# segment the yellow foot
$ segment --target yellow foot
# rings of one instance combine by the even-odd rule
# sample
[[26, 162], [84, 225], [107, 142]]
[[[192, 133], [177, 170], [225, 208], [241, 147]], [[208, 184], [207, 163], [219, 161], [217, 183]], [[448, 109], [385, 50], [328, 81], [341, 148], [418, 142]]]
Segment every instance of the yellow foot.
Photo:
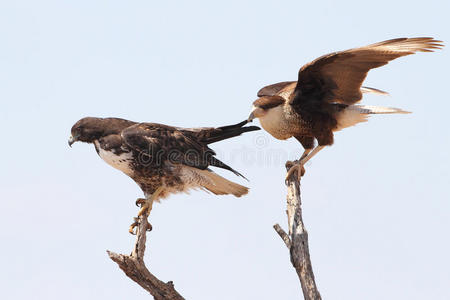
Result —
[[[133, 235], [135, 235], [136, 234], [135, 229], [139, 224], [139, 218], [135, 217], [134, 220], [134, 222], [130, 225], [129, 229], [129, 233]], [[151, 231], [152, 230], [152, 226], [149, 222], [148, 224], [147, 231]]]
[[148, 216], [149, 215], [151, 210], [152, 210], [153, 200], [151, 199], [138, 198], [135, 203], [136, 205], [141, 207], [141, 208], [138, 213], [138, 217], [139, 217], [145, 214], [146, 215]]
[[[138, 213], [138, 217], [134, 217], [134, 222], [130, 225], [129, 229], [129, 233], [135, 235], [136, 233], [135, 229], [139, 224], [139, 218], [142, 217], [148, 217], [152, 209], [153, 200], [152, 199], [138, 198], [135, 203], [136, 205], [141, 207], [140, 211]], [[150, 231], [152, 230], [152, 226], [149, 222], [148, 224], [148, 228], [145, 230]]]
[[129, 233], [133, 235], [137, 234], [136, 233], [134, 230], [136, 226], [137, 227], [139, 225], [138, 218], [134, 218], [134, 222], [130, 225], [129, 229]]
[[297, 174], [297, 178], [300, 179], [300, 177], [304, 175], [305, 173], [304, 165], [300, 162], [302, 161], [295, 160], [297, 161], [287, 161], [286, 163], [286, 167], [289, 167], [289, 169], [286, 175], [285, 180], [285, 181], [287, 185], [288, 181], [294, 173], [295, 171]]
[[[150, 197], [146, 198], [139, 198], [135, 201], [136, 206], [140, 206], [141, 208], [138, 213], [138, 217], [134, 218], [134, 222], [130, 225], [129, 231], [131, 234], [135, 234], [135, 227], [139, 225], [139, 218], [142, 217], [148, 217], [149, 216], [152, 209], [153, 203], [153, 202], [158, 199], [159, 194], [164, 190], [164, 187], [160, 187], [156, 189], [156, 190]], [[149, 222], [147, 229], [146, 227], [147, 232], [152, 230], [152, 226]]]

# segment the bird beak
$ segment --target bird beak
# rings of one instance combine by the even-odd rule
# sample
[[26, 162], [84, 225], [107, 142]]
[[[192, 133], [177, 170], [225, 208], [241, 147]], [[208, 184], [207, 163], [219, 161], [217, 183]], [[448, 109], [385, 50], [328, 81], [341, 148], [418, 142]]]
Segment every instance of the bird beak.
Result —
[[76, 140], [72, 135], [69, 137], [68, 144], [71, 148], [72, 146], [72, 144], [77, 141]]
[[255, 117], [254, 112], [252, 111], [247, 120], [247, 123], [252, 122]]

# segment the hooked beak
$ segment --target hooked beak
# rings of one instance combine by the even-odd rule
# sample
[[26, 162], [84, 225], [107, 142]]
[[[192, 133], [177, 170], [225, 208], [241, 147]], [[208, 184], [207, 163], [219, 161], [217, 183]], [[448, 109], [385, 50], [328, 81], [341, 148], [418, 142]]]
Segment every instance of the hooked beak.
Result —
[[247, 120], [247, 123], [252, 122], [255, 117], [254, 112], [252, 111]]
[[72, 144], [76, 142], [76, 140], [72, 135], [69, 137], [68, 144], [71, 148], [72, 146]]

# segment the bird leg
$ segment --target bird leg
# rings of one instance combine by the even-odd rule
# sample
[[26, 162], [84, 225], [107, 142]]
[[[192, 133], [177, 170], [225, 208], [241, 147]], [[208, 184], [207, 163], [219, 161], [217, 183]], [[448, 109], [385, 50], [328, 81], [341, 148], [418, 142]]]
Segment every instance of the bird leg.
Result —
[[300, 158], [300, 159], [293, 162], [289, 160], [286, 164], [287, 167], [291, 166], [288, 171], [285, 178], [285, 182], [287, 183], [288, 179], [291, 177], [294, 172], [297, 172], [298, 179], [299, 178], [305, 174], [304, 164], [307, 162], [321, 150], [326, 146], [318, 146], [313, 149], [306, 149]]
[[[163, 189], [164, 188], [160, 187], [148, 198], [138, 198], [135, 203], [136, 203], [137, 207], [139, 204], [141, 208], [138, 213], [138, 216], [134, 218], [134, 222], [130, 225], [129, 230], [130, 234], [135, 234], [134, 229], [139, 223], [139, 217], [143, 216], [147, 216], [148, 217], [152, 209], [153, 203], [159, 196]], [[149, 228], [147, 228], [148, 232], [152, 230], [152, 226], [149, 222]]]
[[300, 161], [306, 157], [308, 156], [308, 154], [314, 149], [310, 148], [312, 149], [305, 149], [302, 155], [299, 160]]
[[307, 162], [320, 151], [326, 146], [322, 146], [318, 145], [320, 146], [315, 147], [307, 156], [300, 160], [301, 165], [302, 164], [305, 164]]

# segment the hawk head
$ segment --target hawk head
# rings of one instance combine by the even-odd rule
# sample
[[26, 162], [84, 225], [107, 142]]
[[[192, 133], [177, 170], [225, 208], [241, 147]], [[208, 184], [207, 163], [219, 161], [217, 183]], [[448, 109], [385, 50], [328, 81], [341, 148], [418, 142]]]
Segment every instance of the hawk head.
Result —
[[71, 130], [71, 135], [68, 142], [70, 146], [77, 141], [92, 143], [104, 135], [105, 129], [102, 118], [85, 117], [74, 124]]

